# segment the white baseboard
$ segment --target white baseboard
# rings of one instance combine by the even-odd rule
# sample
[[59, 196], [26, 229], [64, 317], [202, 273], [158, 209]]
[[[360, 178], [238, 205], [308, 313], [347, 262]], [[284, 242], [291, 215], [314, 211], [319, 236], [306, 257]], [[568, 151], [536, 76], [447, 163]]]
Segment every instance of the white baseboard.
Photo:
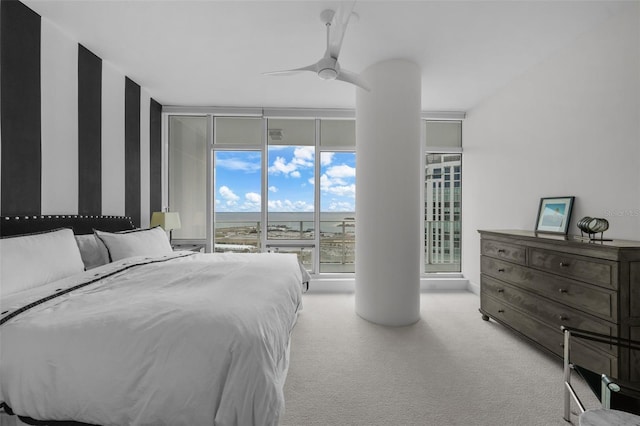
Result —
[[310, 283], [308, 293], [354, 293], [355, 289], [355, 278], [313, 278]]
[[[310, 283], [308, 293], [354, 293], [355, 289], [355, 278], [313, 278]], [[424, 277], [420, 279], [420, 292], [427, 292], [450, 291], [470, 291], [470, 285], [468, 280], [462, 277], [448, 278]]]
[[469, 281], [469, 285], [467, 288], [470, 292], [478, 295], [479, 297], [480, 293], [480, 285], [473, 282], [474, 281]]

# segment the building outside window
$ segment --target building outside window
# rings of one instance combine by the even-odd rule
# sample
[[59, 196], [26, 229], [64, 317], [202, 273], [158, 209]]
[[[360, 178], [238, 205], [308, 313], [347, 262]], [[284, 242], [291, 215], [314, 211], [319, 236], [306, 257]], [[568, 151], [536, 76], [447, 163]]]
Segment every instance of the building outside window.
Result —
[[426, 144], [424, 200], [425, 205], [424, 212], [424, 268], [426, 273], [441, 272], [461, 272], [461, 181], [462, 165], [461, 142], [461, 121], [424, 121]]

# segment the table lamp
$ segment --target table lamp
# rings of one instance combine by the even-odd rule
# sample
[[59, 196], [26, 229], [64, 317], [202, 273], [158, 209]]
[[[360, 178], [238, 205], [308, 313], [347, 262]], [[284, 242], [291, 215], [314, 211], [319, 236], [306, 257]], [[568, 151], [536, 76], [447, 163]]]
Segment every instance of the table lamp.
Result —
[[175, 229], [181, 229], [181, 223], [180, 218], [178, 212], [153, 212], [150, 224], [150, 227], [161, 226], [165, 231], [169, 232], [169, 238], [171, 241], [171, 231]]

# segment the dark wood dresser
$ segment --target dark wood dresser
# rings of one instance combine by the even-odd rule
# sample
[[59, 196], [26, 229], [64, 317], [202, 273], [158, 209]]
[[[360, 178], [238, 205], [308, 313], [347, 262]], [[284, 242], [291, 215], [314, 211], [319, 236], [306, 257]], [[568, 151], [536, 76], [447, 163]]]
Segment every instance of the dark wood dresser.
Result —
[[[491, 318], [517, 332], [542, 348], [558, 356], [563, 354], [563, 337], [559, 326], [564, 325], [606, 334], [640, 340], [640, 242], [619, 240], [598, 242], [585, 241], [577, 237], [567, 237], [513, 230], [497, 231], [481, 230], [481, 312], [484, 320]], [[640, 353], [597, 343], [583, 343], [572, 341], [572, 359], [585, 367], [623, 379], [640, 382]]]

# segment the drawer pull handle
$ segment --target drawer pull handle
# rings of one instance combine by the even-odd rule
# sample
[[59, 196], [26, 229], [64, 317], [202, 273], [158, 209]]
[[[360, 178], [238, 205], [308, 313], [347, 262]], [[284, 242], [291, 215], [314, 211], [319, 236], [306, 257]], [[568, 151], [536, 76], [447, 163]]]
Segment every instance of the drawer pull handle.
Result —
[[499, 270], [498, 268], [498, 272], [502, 273], [506, 271], [505, 270], [504, 268], [500, 268]]
[[504, 293], [504, 289], [498, 289], [497, 292], [500, 293]]
[[562, 267], [569, 267], [570, 265], [569, 263], [565, 262], [560, 262], [559, 266]]
[[561, 321], [567, 321], [569, 318], [563, 315], [559, 315], [558, 319]]
[[499, 309], [498, 312], [499, 313], [504, 313], [504, 310], [503, 309]]
[[498, 249], [497, 252], [500, 253], [505, 253], [505, 249]]
[[562, 293], [566, 294], [567, 292], [567, 290], [565, 289], [560, 288], [559, 291], [561, 293]]

